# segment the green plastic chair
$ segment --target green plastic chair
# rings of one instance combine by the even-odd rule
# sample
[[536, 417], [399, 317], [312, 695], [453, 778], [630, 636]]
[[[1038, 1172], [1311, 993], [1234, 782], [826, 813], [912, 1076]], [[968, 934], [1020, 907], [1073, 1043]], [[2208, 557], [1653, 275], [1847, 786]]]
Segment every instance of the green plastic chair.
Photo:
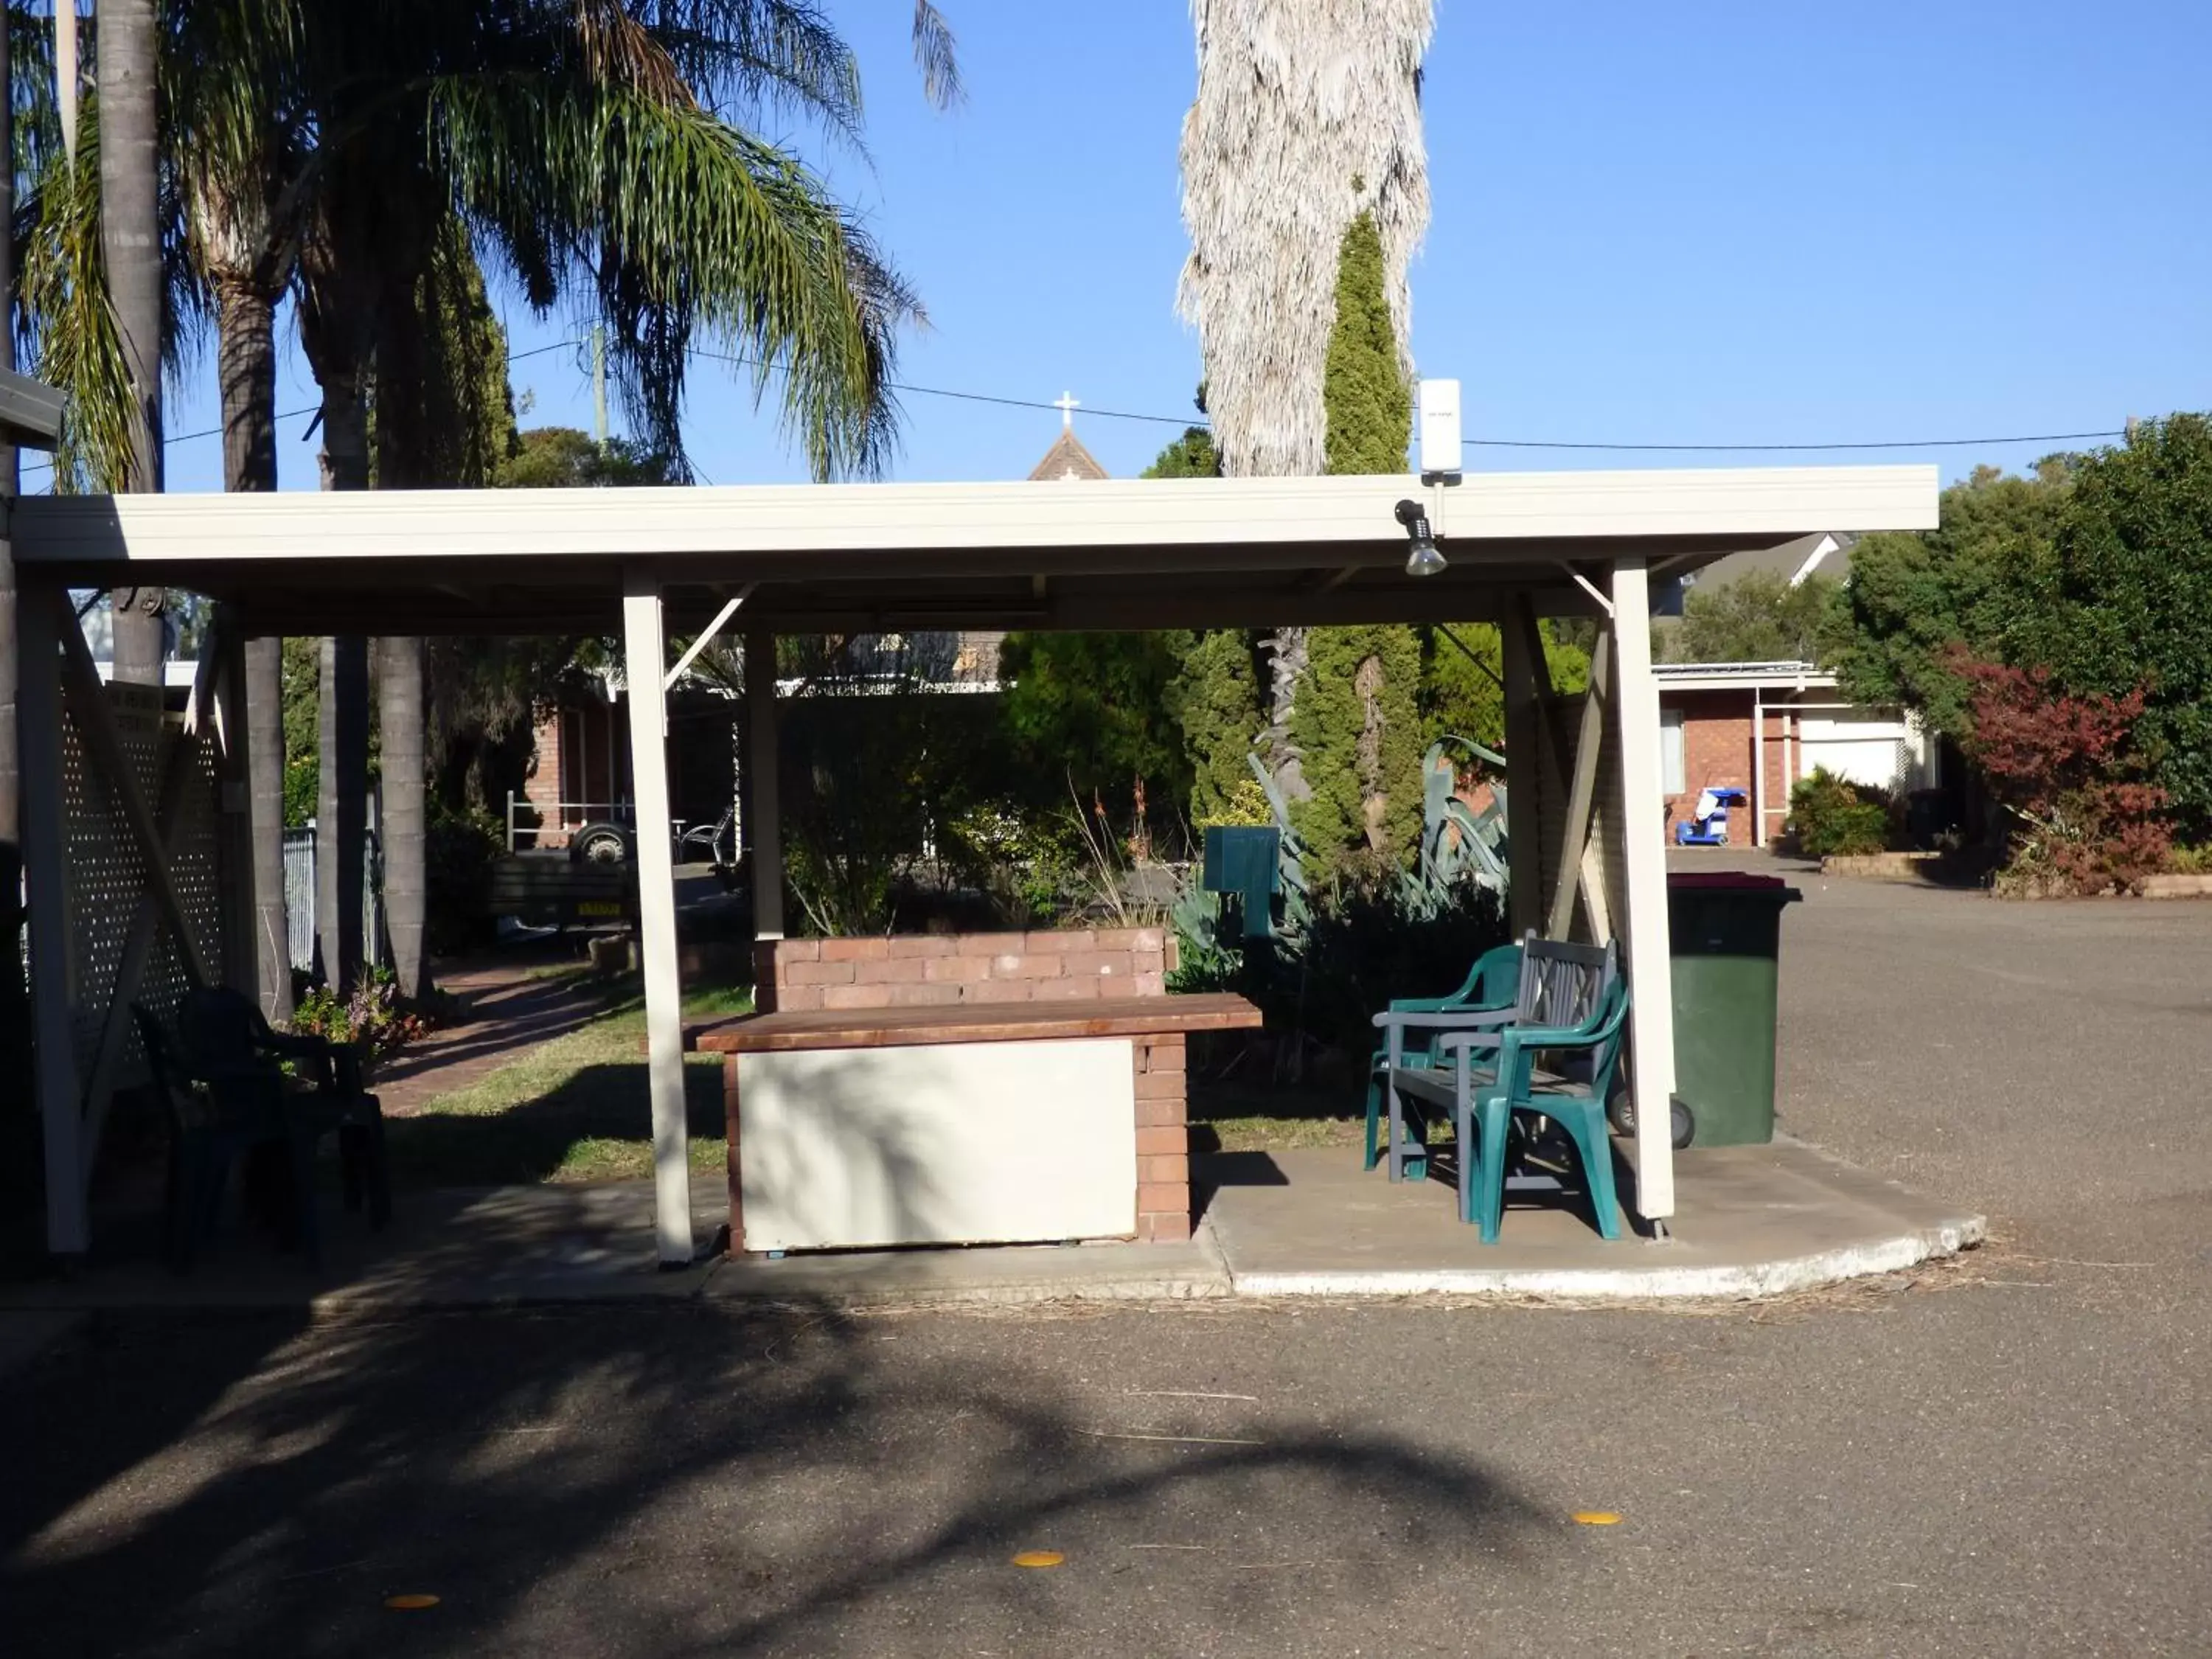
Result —
[[[1620, 1050], [1630, 995], [1625, 978], [1612, 983], [1594, 1021], [1580, 1028], [1508, 1027], [1498, 1040], [1495, 1076], [1476, 1083], [1469, 1050], [1488, 1045], [1488, 1037], [1448, 1034], [1437, 1044], [1456, 1067], [1459, 1080], [1455, 1117], [1460, 1218], [1480, 1225], [1482, 1243], [1496, 1243], [1502, 1220], [1509, 1126], [1513, 1114], [1547, 1119], [1565, 1130], [1576, 1146], [1599, 1234], [1609, 1241], [1621, 1237], [1605, 1105]], [[1540, 1054], [1586, 1053], [1589, 1057], [1589, 1079], [1583, 1083], [1536, 1073], [1535, 1057]]]
[[[1496, 1012], [1514, 1008], [1518, 995], [1522, 953], [1519, 944], [1506, 944], [1483, 953], [1458, 989], [1445, 997], [1396, 999], [1387, 1005], [1389, 1012], [1436, 1013], [1451, 1012]], [[1372, 1055], [1365, 1102], [1364, 1170], [1374, 1170], [1381, 1157], [1378, 1144], [1389, 1060], [1388, 1047], [1378, 1047]], [[1425, 1042], [1409, 1043], [1405, 1052], [1406, 1063], [1434, 1064], [1434, 1042], [1438, 1030]]]

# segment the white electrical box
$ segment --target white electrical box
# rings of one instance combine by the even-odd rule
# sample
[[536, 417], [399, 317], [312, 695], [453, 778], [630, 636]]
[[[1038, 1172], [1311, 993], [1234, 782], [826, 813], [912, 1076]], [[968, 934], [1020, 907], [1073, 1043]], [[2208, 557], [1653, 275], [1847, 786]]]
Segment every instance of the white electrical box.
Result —
[[1455, 480], [1462, 471], [1461, 383], [1455, 379], [1423, 379], [1419, 383], [1419, 469], [1424, 478], [1440, 477]]

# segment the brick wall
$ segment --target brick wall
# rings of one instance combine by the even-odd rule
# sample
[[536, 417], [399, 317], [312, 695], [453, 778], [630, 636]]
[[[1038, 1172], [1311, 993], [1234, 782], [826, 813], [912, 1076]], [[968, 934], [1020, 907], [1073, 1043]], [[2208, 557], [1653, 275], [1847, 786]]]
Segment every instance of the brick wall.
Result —
[[[1744, 790], [1755, 804], [1762, 796], [1752, 782], [1755, 765], [1751, 695], [1750, 691], [1712, 690], [1669, 693], [1663, 706], [1683, 710], [1684, 793], [1667, 796], [1667, 838], [1672, 845], [1675, 823], [1692, 819], [1698, 792], [1704, 788], [1732, 787]], [[1784, 707], [1770, 702], [1764, 706], [1766, 828], [1770, 840], [1779, 836], [1785, 817], [1789, 787], [1783, 748]], [[1731, 846], [1753, 845], [1755, 837], [1753, 806], [1730, 810]]]
[[1041, 1001], [1079, 1001], [1164, 994], [1169, 943], [1165, 929], [1150, 928], [766, 940], [757, 947], [757, 1004], [764, 1012]]
[[[541, 848], [566, 846], [567, 835], [559, 826], [557, 804], [562, 798], [561, 726], [562, 712], [556, 709], [547, 714], [533, 728], [534, 763], [521, 791], [522, 797], [537, 811], [540, 827], [534, 844]], [[527, 817], [518, 810], [518, 845], [532, 845], [521, 837], [528, 824]]]
[[[1665, 706], [1682, 710], [1684, 792], [1667, 796], [1667, 836], [1671, 844], [1676, 824], [1692, 819], [1698, 793], [1705, 788], [1735, 787], [1749, 791], [1753, 764], [1749, 694], [1729, 691], [1684, 692], [1668, 696]], [[1750, 814], [1731, 812], [1730, 827], [1732, 841], [1748, 841], [1751, 826]]]
[[1190, 1237], [1191, 1226], [1186, 1080], [1187, 1043], [1182, 1034], [1136, 1039], [1134, 1051], [1138, 1174], [1137, 1238], [1147, 1242], [1182, 1242]]

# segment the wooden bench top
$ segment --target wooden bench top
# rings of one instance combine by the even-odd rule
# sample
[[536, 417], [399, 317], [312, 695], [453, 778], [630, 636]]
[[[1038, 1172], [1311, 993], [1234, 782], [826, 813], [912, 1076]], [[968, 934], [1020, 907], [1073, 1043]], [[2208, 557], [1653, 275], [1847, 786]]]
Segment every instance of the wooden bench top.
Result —
[[813, 1050], [1012, 1041], [1149, 1036], [1259, 1027], [1262, 1017], [1255, 1004], [1231, 993], [1127, 998], [1083, 1003], [963, 1004], [938, 1006], [785, 1012], [738, 1017], [690, 1029], [687, 1046], [701, 1052], [727, 1053]]

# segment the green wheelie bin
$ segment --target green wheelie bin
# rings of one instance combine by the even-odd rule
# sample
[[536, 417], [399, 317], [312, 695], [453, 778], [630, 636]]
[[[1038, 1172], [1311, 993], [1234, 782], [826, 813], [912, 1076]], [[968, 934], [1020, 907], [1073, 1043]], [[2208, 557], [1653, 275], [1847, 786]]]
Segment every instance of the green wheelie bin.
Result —
[[1781, 912], [1802, 896], [1778, 878], [1735, 872], [1676, 872], [1668, 877], [1672, 993], [1677, 1097], [1691, 1113], [1692, 1144], [1700, 1146], [1765, 1143], [1773, 1138], [1776, 1065], [1778, 951]]

